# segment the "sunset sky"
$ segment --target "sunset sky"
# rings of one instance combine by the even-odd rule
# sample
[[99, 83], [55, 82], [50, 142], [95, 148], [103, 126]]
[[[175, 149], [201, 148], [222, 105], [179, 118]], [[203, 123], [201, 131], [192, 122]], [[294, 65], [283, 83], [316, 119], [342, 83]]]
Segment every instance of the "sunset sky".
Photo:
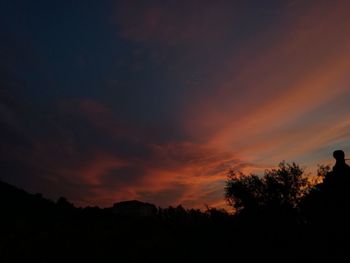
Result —
[[161, 1], [73, 0], [49, 1], [5, 0], [0, 2], [0, 133], [1, 137], [0, 158], [0, 179], [34, 193], [39, 192], [52, 199], [64, 196], [78, 206], [111, 206], [114, 202], [133, 199], [150, 202], [162, 207], [181, 204], [188, 208], [203, 208], [205, 204], [224, 208], [224, 186], [228, 169], [235, 167], [247, 172], [263, 173], [264, 169], [273, 167], [283, 160], [298, 163], [312, 173], [316, 172], [317, 164], [333, 164], [331, 154], [334, 149], [343, 149], [350, 157], [350, 0], [241, 0], [219, 1], [195, 0]]

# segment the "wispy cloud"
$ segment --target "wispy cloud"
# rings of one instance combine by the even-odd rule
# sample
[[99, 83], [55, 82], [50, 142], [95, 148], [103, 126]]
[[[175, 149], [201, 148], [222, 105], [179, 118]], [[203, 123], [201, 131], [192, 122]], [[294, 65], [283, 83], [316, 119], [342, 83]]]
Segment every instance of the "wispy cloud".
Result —
[[[334, 147], [342, 147], [350, 152], [350, 122], [348, 117], [350, 92], [349, 63], [350, 50], [349, 1], [321, 1], [284, 1], [275, 5], [244, 1], [188, 1], [181, 2], [157, 1], [118, 1], [112, 8], [112, 36], [118, 38], [115, 43], [124, 53], [108, 49], [104, 57], [110, 55], [118, 61], [108, 64], [111, 75], [103, 73], [101, 83], [87, 92], [74, 96], [67, 91], [48, 106], [37, 105], [24, 95], [18, 97], [5, 82], [4, 87], [9, 91], [0, 93], [0, 121], [3, 146], [0, 151], [4, 166], [2, 178], [33, 191], [40, 191], [54, 198], [63, 194], [78, 205], [110, 205], [114, 202], [127, 199], [142, 199], [162, 206], [182, 204], [189, 207], [201, 207], [205, 204], [224, 206], [223, 191], [227, 170], [234, 167], [250, 172], [272, 167], [282, 160], [301, 162], [312, 167], [321, 162], [329, 160], [329, 155]], [[79, 81], [75, 81], [72, 72], [66, 90]], [[103, 71], [97, 62], [95, 71]], [[107, 44], [103, 38], [99, 44]], [[84, 77], [89, 80], [88, 73]]]

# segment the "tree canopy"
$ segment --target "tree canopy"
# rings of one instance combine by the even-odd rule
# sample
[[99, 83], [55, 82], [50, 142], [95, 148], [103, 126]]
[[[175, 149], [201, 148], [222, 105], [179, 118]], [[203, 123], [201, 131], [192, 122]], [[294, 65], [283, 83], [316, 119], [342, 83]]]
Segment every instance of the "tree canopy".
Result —
[[237, 212], [248, 212], [272, 209], [296, 209], [301, 201], [303, 196], [310, 190], [311, 185], [303, 169], [295, 163], [291, 163], [281, 162], [276, 169], [265, 170], [264, 175], [260, 176], [253, 174], [246, 175], [239, 171], [233, 170], [229, 171], [225, 189], [225, 196], [228, 203], [234, 207]]

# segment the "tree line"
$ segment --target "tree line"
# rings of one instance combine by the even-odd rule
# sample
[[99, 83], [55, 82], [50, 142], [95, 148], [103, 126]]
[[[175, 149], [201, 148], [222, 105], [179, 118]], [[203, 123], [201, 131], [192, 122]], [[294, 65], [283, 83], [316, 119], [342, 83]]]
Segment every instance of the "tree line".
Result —
[[3, 262], [18, 262], [22, 261], [45, 262], [79, 261], [98, 262], [154, 262], [205, 261], [212, 260], [216, 262], [231, 260], [291, 260], [296, 261], [303, 260], [312, 261], [320, 259], [344, 260], [349, 257], [348, 249], [350, 233], [349, 199], [350, 173], [344, 157], [336, 155], [336, 165], [332, 168], [325, 166], [319, 166], [317, 180], [313, 181], [298, 164], [282, 162], [275, 168], [266, 170], [263, 175], [245, 174], [235, 170], [229, 170], [224, 191], [226, 200], [235, 210], [234, 215], [224, 210], [208, 207], [206, 211], [195, 209], [186, 209], [182, 206], [153, 209], [151, 204], [146, 205], [152, 213], [134, 213], [131, 209], [144, 206], [141, 202], [131, 202], [133, 208], [127, 207], [131, 203], [115, 206], [119, 209], [93, 207], [77, 208], [63, 197], [55, 202], [44, 198], [39, 194], [33, 195], [0, 181], [0, 256]]

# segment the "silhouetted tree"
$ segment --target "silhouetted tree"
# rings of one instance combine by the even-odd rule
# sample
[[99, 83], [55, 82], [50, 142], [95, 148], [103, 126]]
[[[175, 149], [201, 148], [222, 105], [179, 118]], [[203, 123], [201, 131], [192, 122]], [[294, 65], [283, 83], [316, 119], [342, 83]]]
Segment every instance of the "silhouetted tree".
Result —
[[225, 196], [228, 203], [234, 207], [237, 212], [254, 212], [283, 209], [293, 209], [297, 208], [302, 198], [310, 189], [310, 183], [302, 168], [295, 163], [289, 164], [285, 162], [281, 162], [277, 169], [266, 170], [263, 176], [253, 175], [255, 174], [245, 175], [239, 171], [231, 170], [229, 171], [225, 189]]
[[318, 165], [317, 176], [323, 180], [327, 175], [330, 172], [331, 168], [329, 165]]
[[332, 216], [329, 210], [330, 205], [329, 192], [328, 182], [331, 169], [329, 165], [318, 165], [317, 176], [314, 181], [313, 187], [310, 189], [309, 194], [305, 196], [300, 206], [303, 217], [304, 216], [308, 223], [313, 223], [317, 222], [323, 224], [328, 221], [331, 216]]

